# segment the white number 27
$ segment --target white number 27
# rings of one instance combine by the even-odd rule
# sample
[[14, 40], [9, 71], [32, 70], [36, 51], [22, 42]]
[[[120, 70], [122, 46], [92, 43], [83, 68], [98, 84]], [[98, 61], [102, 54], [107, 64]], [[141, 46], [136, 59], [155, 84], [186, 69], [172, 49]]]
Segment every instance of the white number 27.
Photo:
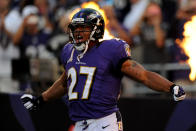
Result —
[[[87, 77], [84, 87], [82, 97], [82, 99], [88, 99], [90, 91], [91, 86], [93, 79], [94, 74], [96, 69], [96, 67], [89, 67], [81, 66], [80, 69], [80, 74], [83, 75], [87, 75]], [[69, 100], [73, 100], [78, 99], [78, 92], [75, 92], [73, 91], [76, 85], [77, 81], [77, 74], [76, 69], [72, 67], [72, 69], [71, 67], [68, 71], [68, 78], [71, 78], [71, 82], [69, 87], [68, 88], [68, 92]]]

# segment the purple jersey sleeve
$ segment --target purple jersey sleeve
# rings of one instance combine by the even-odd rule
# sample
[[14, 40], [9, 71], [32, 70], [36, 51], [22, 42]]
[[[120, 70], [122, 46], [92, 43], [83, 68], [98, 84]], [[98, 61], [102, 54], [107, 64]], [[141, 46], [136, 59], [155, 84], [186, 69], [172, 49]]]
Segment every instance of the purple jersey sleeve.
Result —
[[119, 44], [119, 45], [116, 50], [116, 53], [114, 54], [115, 58], [113, 60], [114, 67], [117, 68], [121, 67], [122, 63], [128, 59], [130, 59], [131, 56], [130, 49], [129, 45], [124, 41], [122, 40], [116, 40]]
[[121, 66], [124, 61], [126, 61], [126, 60], [131, 58], [131, 54], [129, 45], [124, 41], [119, 39], [113, 39], [112, 42], [112, 47], [111, 51], [112, 49], [112, 55], [111, 53], [112, 57], [111, 58], [114, 68], [118, 70]]

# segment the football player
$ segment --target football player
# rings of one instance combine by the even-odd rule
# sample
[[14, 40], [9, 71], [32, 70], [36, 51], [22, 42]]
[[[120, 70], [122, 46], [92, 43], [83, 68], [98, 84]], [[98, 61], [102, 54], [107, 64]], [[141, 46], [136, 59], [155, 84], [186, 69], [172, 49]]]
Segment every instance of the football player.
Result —
[[26, 108], [31, 111], [37, 109], [46, 102], [67, 94], [68, 98], [68, 104], [70, 118], [75, 122], [75, 127], [74, 131], [102, 131], [100, 130], [109, 131], [118, 131], [123, 130], [121, 116], [117, 104], [118, 96], [120, 91], [120, 87], [122, 76], [125, 75], [133, 79], [142, 83], [151, 89], [162, 92], [167, 92], [172, 94], [175, 101], [183, 100], [185, 97], [185, 93], [182, 87], [175, 84], [156, 73], [146, 70], [139, 64], [131, 58], [129, 46], [125, 41], [118, 39], [102, 40], [104, 33], [104, 19], [98, 11], [88, 8], [82, 9], [74, 15], [68, 27], [70, 31], [70, 35], [71, 41], [64, 46], [61, 58], [65, 71], [54, 83], [49, 89], [42, 93], [41, 97], [35, 98], [29, 94], [25, 94], [20, 98]]

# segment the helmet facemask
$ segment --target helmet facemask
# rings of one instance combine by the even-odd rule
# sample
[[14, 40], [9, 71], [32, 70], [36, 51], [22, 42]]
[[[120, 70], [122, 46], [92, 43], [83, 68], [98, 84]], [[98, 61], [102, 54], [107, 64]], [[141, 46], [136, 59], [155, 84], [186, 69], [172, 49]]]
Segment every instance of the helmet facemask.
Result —
[[[72, 41], [74, 45], [74, 48], [79, 51], [81, 52], [85, 50], [87, 47], [91, 39], [92, 33], [92, 27], [82, 24], [79, 24], [75, 25], [69, 25], [73, 27], [69, 27], [70, 29], [70, 36]], [[79, 29], [79, 30], [77, 29], [78, 27]]]

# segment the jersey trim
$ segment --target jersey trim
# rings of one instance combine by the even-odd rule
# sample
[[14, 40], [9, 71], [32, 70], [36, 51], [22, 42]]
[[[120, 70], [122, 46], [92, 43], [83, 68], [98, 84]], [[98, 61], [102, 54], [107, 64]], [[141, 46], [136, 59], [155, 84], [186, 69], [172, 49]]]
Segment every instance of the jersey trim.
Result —
[[119, 72], [121, 72], [121, 68], [123, 63], [127, 60], [129, 59], [129, 60], [133, 59], [129, 56], [128, 57], [122, 58], [119, 62], [117, 68]]

